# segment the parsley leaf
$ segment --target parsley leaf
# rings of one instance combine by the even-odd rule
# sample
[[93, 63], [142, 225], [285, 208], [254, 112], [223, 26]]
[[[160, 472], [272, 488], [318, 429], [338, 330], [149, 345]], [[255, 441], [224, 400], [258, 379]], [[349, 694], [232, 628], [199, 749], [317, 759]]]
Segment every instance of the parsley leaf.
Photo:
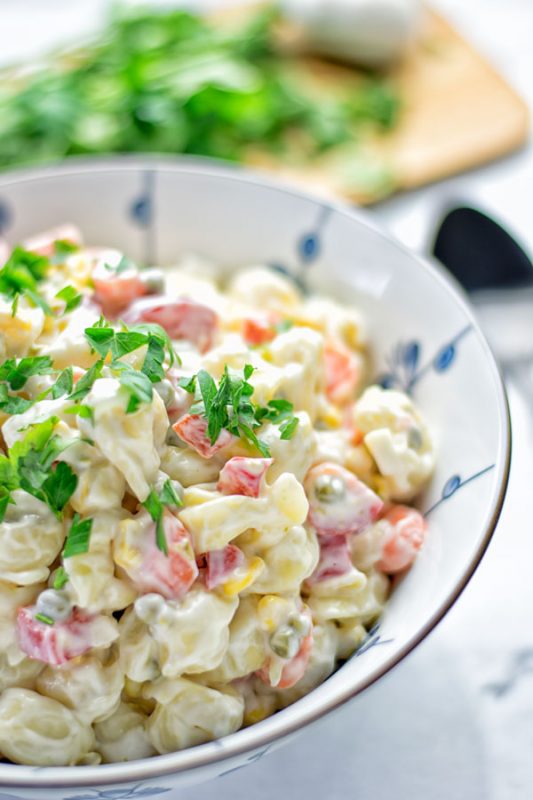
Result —
[[116, 275], [118, 275], [125, 271], [129, 269], [135, 268], [135, 264], [129, 259], [125, 256], [123, 254], [120, 260], [116, 265], [114, 265], [107, 263], [104, 264], [104, 268], [108, 271]]
[[164, 529], [163, 519], [165, 507], [181, 507], [183, 504], [170, 479], [167, 479], [159, 493], [153, 488], [146, 499], [142, 504], [156, 524], [156, 543], [158, 548], [166, 555], [168, 555], [168, 546]]
[[134, 351], [147, 344], [148, 338], [145, 334], [134, 331], [122, 331], [115, 334], [113, 342], [111, 344], [111, 348], [114, 358], [119, 358], [122, 356]]
[[53, 581], [53, 589], [59, 590], [63, 588], [69, 580], [69, 577], [64, 567], [60, 566], [55, 573]]
[[170, 479], [167, 479], [163, 485], [163, 487], [160, 493], [160, 498], [161, 502], [168, 506], [182, 507], [183, 503], [181, 499], [177, 493]]
[[163, 522], [164, 509], [164, 505], [157, 493], [153, 488], [146, 499], [142, 504], [149, 514], [152, 519], [156, 524], [156, 542], [158, 549], [168, 556], [168, 546], [165, 534]]
[[159, 338], [149, 334], [147, 352], [141, 371], [149, 378], [152, 383], [157, 383], [165, 378], [165, 371], [163, 366], [165, 355], [165, 347]]
[[130, 394], [130, 399], [126, 411], [127, 414], [134, 413], [138, 408], [141, 403], [151, 403], [153, 396], [153, 390], [151, 381], [145, 374], [122, 362], [121, 361], [112, 362], [112, 368], [118, 371], [118, 378], [122, 386], [126, 388]]
[[77, 477], [70, 466], [61, 460], [42, 485], [42, 488], [49, 506], [57, 515], [60, 515], [76, 489], [78, 481]]
[[284, 421], [280, 426], [280, 438], [283, 440], [290, 440], [294, 434], [299, 423], [299, 417], [292, 417], [292, 419]]
[[15, 395], [10, 395], [5, 384], [0, 384], [0, 410], [9, 415], [16, 415], [21, 414], [28, 410], [33, 405], [32, 401]]
[[181, 360], [179, 356], [175, 351], [172, 345], [172, 341], [166, 331], [158, 323], [139, 323], [132, 328], [129, 332], [139, 332], [144, 334], [148, 337], [158, 340], [161, 344], [164, 350], [168, 353], [170, 366], [177, 364], [181, 364]]
[[222, 429], [226, 429], [235, 436], [240, 436], [248, 441], [265, 457], [270, 457], [269, 447], [257, 437], [256, 431], [266, 420], [280, 425], [280, 438], [289, 440], [293, 435], [298, 424], [298, 418], [294, 416], [293, 404], [284, 399], [273, 399], [264, 407], [257, 406], [252, 401], [254, 389], [249, 380], [254, 371], [254, 367], [248, 364], [243, 367], [243, 379], [231, 374], [226, 365], [218, 387], [212, 377], [203, 369], [191, 378], [179, 380], [179, 385], [190, 393], [195, 392], [196, 398], [190, 413], [202, 413], [208, 421], [208, 434], [212, 444], [216, 441]]
[[68, 256], [76, 252], [81, 248], [75, 243], [68, 240], [54, 240], [54, 254], [51, 258], [51, 263], [55, 265], [63, 264]]
[[51, 626], [55, 624], [53, 623], [55, 622], [53, 618], [47, 615], [40, 613], [36, 613], [34, 618], [39, 621]]
[[93, 385], [96, 380], [101, 377], [104, 364], [103, 360], [99, 360], [79, 379], [73, 392], [70, 394], [69, 399], [75, 402], [79, 402], [81, 400], [90, 392]]
[[92, 529], [93, 519], [91, 518], [81, 519], [78, 513], [75, 512], [65, 544], [63, 552], [63, 558], [68, 558], [85, 553], [89, 551], [90, 539]]
[[4, 362], [0, 367], [0, 381], [6, 381], [10, 386], [12, 390], [17, 391], [23, 388], [28, 378], [34, 375], [42, 375], [49, 374], [53, 371], [52, 366], [52, 359], [48, 356], [24, 357], [17, 363], [15, 359], [10, 359]]
[[[58, 517], [62, 517], [62, 511], [77, 487], [77, 477], [68, 464], [60, 462], [53, 468], [58, 457], [70, 444], [52, 433], [58, 421], [58, 417], [51, 417], [49, 420], [30, 426], [23, 439], [16, 442], [10, 449], [8, 458], [2, 461], [0, 473], [7, 477], [7, 492], [17, 488], [21, 488], [47, 504]], [[9, 460], [9, 466], [5, 463]]]
[[115, 340], [115, 330], [110, 327], [99, 327], [95, 326], [90, 328], [85, 329], [84, 334], [90, 345], [93, 351], [95, 351], [103, 358], [105, 358], [110, 350], [112, 344]]
[[94, 423], [94, 410], [90, 406], [82, 404], [77, 404], [73, 406], [65, 409], [63, 413], [70, 414], [75, 414], [82, 418], [90, 419]]
[[4, 519], [8, 504], [9, 504], [11, 491], [15, 490], [18, 486], [18, 477], [17, 472], [14, 466], [11, 462], [9, 458], [0, 454], [0, 523]]
[[50, 390], [51, 395], [53, 399], [58, 399], [66, 394], [70, 394], [73, 390], [73, 372], [72, 367], [66, 367], [60, 374]]
[[64, 313], [68, 313], [74, 310], [79, 306], [83, 299], [83, 295], [77, 291], [73, 286], [67, 285], [55, 295], [55, 298], [65, 302], [65, 306]]
[[182, 388], [187, 392], [191, 394], [194, 394], [196, 390], [196, 375], [191, 376], [193, 377], [187, 378], [182, 378], [178, 380], [178, 385]]
[[13, 249], [10, 256], [0, 271], [0, 292], [10, 297], [28, 291], [36, 291], [38, 283], [45, 278], [50, 264], [49, 259], [45, 257], [26, 250], [18, 246]]

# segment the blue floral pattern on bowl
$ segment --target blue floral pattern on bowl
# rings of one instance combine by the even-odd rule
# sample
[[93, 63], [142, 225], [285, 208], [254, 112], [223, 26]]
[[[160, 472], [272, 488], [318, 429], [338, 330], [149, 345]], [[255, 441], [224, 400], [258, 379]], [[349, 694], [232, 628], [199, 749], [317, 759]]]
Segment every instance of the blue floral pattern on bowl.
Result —
[[137, 798], [152, 797], [169, 792], [171, 788], [156, 787], [143, 784], [137, 784], [132, 787], [121, 787], [114, 789], [90, 789], [80, 794], [64, 796], [63, 800], [134, 800]]
[[399, 389], [407, 393], [411, 393], [417, 383], [425, 376], [432, 371], [438, 374], [446, 372], [455, 361], [458, 351], [458, 344], [474, 329], [469, 325], [460, 330], [452, 339], [442, 345], [432, 358], [421, 365], [422, 351], [422, 344], [416, 340], [397, 343], [387, 358], [387, 372], [379, 376], [377, 382], [384, 388], [394, 388]]

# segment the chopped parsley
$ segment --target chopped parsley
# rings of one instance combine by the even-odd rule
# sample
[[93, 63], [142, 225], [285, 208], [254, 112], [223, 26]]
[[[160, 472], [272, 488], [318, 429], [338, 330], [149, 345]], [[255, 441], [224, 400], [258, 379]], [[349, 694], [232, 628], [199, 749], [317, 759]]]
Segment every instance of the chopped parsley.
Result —
[[15, 247], [7, 261], [0, 271], [0, 292], [10, 297], [28, 292], [36, 292], [39, 282], [45, 278], [50, 264], [49, 259], [45, 257], [26, 250], [21, 247]]
[[243, 378], [231, 375], [226, 364], [218, 386], [210, 374], [201, 369], [196, 375], [188, 379], [182, 379], [178, 384], [185, 390], [196, 395], [194, 404], [190, 408], [191, 413], [202, 413], [208, 422], [208, 433], [211, 443], [216, 442], [223, 428], [236, 436], [240, 436], [256, 447], [263, 456], [268, 457], [270, 453], [268, 446], [258, 438], [255, 431], [267, 420], [280, 425], [281, 439], [290, 439], [294, 433], [298, 424], [298, 418], [294, 416], [293, 406], [288, 400], [271, 400], [265, 408], [252, 403], [253, 387], [248, 381], [254, 371], [254, 367], [248, 364], [243, 368]]
[[45, 624], [50, 626], [54, 625], [54, 619], [47, 615], [40, 613], [36, 613], [34, 618], [39, 621]]
[[94, 423], [94, 412], [93, 408], [87, 405], [83, 404], [77, 404], [73, 406], [65, 409], [63, 413], [70, 414], [75, 414], [81, 418], [89, 419]]
[[23, 388], [28, 378], [34, 375], [45, 375], [53, 372], [52, 361], [49, 356], [25, 357], [18, 361], [15, 359], [7, 359], [0, 367], [0, 381], [5, 381], [13, 391], [17, 391]]
[[68, 240], [56, 240], [54, 243], [54, 253], [50, 260], [53, 265], [63, 264], [68, 256], [76, 252], [81, 248], [75, 243]]
[[[110, 357], [111, 361], [106, 365], [116, 373], [121, 385], [128, 390], [130, 397], [127, 408], [127, 413], [135, 413], [141, 403], [152, 402], [153, 394], [152, 384], [159, 382], [165, 377], [164, 361], [167, 354], [171, 365], [178, 361], [178, 357], [174, 351], [169, 337], [161, 327], [155, 324], [139, 325], [132, 329], [127, 329], [117, 332], [114, 328], [100, 323], [84, 330], [85, 336], [92, 349], [100, 355], [101, 359], [97, 364], [103, 364]], [[136, 370], [120, 358], [144, 346], [146, 347], [146, 353], [140, 370]]]
[[0, 410], [6, 414], [11, 415], [16, 415], [21, 414], [28, 410], [32, 406], [32, 401], [15, 395], [9, 394], [6, 384], [0, 384]]
[[57, 570], [54, 576], [53, 583], [53, 589], [59, 590], [63, 588], [69, 580], [69, 577], [64, 567], [60, 566]]
[[6, 456], [0, 455], [0, 521], [3, 519], [13, 490], [20, 488], [48, 505], [58, 518], [62, 517], [63, 510], [77, 487], [78, 478], [67, 463], [57, 460], [59, 455], [71, 444], [53, 433], [58, 420], [56, 416], [45, 421], [29, 426], [23, 439], [14, 443]]
[[81, 519], [78, 513], [75, 513], [66, 540], [64, 549], [62, 554], [63, 558], [68, 558], [88, 552], [93, 522], [92, 518]]
[[120, 260], [116, 265], [114, 265], [107, 263], [104, 264], [104, 268], [115, 275], [118, 275], [130, 269], [136, 269], [134, 262], [125, 256], [123, 254]]
[[55, 295], [55, 298], [64, 302], [65, 306], [64, 313], [68, 313], [76, 309], [81, 303], [83, 299], [83, 295], [76, 290], [72, 285], [67, 285]]
[[56, 381], [50, 389], [50, 393], [53, 399], [58, 399], [66, 394], [70, 394], [73, 390], [73, 372], [72, 367], [66, 367], [59, 375]]
[[104, 364], [104, 360], [98, 360], [77, 382], [74, 391], [69, 395], [69, 399], [77, 403], [85, 397], [90, 392], [95, 381], [101, 377]]
[[169, 479], [167, 479], [159, 493], [155, 488], [151, 490], [147, 498], [142, 504], [156, 524], [156, 543], [158, 548], [166, 555], [168, 555], [168, 546], [164, 529], [163, 520], [165, 507], [178, 507], [182, 506], [182, 502]]

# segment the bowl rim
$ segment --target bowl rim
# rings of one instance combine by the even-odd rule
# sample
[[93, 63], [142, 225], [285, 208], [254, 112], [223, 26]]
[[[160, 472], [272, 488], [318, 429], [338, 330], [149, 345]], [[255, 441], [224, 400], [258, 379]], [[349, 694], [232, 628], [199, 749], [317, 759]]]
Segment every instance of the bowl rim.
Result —
[[[0, 788], [68, 789], [130, 783], [150, 779], [159, 779], [167, 775], [180, 775], [216, 765], [282, 741], [341, 706], [371, 686], [405, 659], [432, 631], [456, 602], [477, 569], [495, 531], [502, 509], [509, 479], [511, 456], [511, 423], [508, 400], [501, 373], [491, 349], [475, 317], [462, 287], [436, 260], [419, 255], [404, 245], [392, 234], [385, 230], [372, 218], [371, 213], [309, 190], [299, 188], [285, 179], [279, 179], [238, 164], [234, 165], [208, 158], [149, 154], [126, 154], [94, 157], [73, 157], [43, 166], [10, 169], [0, 174], [0, 191], [10, 185], [28, 183], [67, 175], [74, 176], [97, 172], [164, 171], [234, 181], [270, 189], [320, 205], [330, 211], [353, 220], [372, 230], [379, 238], [393, 244], [411, 258], [449, 294], [468, 320], [484, 351], [498, 397], [498, 412], [503, 457], [497, 467], [497, 479], [490, 507], [490, 515], [479, 544], [466, 563], [460, 578], [444, 600], [420, 629], [380, 666], [371, 670], [364, 680], [346, 684], [328, 703], [317, 709], [298, 713], [298, 702], [270, 718], [281, 720], [274, 731], [263, 734], [260, 723], [215, 741], [167, 754], [134, 761], [91, 766], [63, 767], [40, 767], [12, 764], [0, 764]], [[291, 710], [290, 717], [284, 713]]]

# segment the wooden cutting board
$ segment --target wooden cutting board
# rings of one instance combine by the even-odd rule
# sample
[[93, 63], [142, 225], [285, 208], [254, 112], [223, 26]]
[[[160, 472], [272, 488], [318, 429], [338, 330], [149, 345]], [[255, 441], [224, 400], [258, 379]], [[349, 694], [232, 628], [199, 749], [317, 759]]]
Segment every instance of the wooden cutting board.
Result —
[[[298, 162], [297, 153], [283, 160], [257, 149], [249, 151], [246, 161], [253, 166], [263, 168], [330, 194], [343, 196], [360, 203], [372, 203], [397, 191], [421, 186], [498, 158], [520, 147], [528, 139], [528, 107], [492, 66], [441, 17], [428, 8], [417, 44], [401, 63], [389, 72], [390, 81], [398, 88], [402, 103], [400, 121], [391, 133], [365, 137], [303, 164]], [[315, 81], [316, 91], [336, 92], [353, 88], [363, 75], [355, 69], [321, 59], [301, 56], [296, 61], [306, 81]]]

